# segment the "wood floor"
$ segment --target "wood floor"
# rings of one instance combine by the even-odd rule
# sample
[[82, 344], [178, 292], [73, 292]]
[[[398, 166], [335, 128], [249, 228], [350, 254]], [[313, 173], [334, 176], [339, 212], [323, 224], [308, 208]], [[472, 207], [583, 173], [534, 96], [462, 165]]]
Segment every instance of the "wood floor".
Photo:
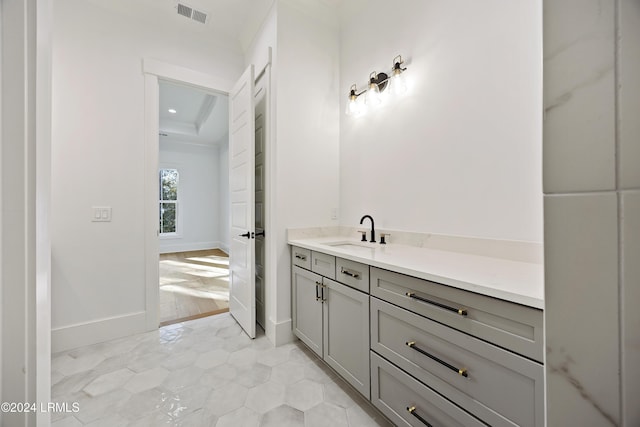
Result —
[[228, 311], [229, 291], [229, 259], [227, 254], [218, 249], [210, 250], [174, 253], [160, 255], [160, 322], [161, 326], [216, 314]]

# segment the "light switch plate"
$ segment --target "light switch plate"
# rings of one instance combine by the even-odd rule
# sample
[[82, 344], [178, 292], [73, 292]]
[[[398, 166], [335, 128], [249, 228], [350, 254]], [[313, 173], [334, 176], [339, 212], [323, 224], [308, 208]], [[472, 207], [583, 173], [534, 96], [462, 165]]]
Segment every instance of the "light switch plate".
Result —
[[112, 208], [107, 206], [93, 206], [92, 209], [92, 222], [110, 222], [112, 217]]

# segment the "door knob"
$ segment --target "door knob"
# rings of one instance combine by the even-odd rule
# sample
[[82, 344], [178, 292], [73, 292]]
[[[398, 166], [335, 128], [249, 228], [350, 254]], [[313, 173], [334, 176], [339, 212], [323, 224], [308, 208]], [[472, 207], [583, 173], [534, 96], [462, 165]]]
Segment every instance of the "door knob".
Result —
[[261, 230], [263, 231], [257, 232], [255, 234], [256, 237], [261, 236], [263, 236], [264, 238], [265, 234], [265, 230]]
[[238, 236], [242, 237], [250, 238], [250, 232], [247, 232]]

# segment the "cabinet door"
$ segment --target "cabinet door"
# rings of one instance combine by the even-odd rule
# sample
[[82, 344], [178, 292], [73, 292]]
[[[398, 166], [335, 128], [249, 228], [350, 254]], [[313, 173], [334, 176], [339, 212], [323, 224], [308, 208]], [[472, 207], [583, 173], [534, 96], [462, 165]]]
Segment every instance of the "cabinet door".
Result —
[[296, 266], [292, 268], [293, 328], [293, 332], [300, 339], [310, 348], [321, 357], [323, 356], [323, 324], [322, 320], [323, 312], [322, 308], [323, 304], [321, 300], [316, 300], [321, 294], [320, 286], [322, 283], [322, 277], [316, 274]]
[[354, 387], [368, 399], [370, 395], [369, 347], [369, 295], [323, 277], [325, 302], [324, 306], [324, 360]]

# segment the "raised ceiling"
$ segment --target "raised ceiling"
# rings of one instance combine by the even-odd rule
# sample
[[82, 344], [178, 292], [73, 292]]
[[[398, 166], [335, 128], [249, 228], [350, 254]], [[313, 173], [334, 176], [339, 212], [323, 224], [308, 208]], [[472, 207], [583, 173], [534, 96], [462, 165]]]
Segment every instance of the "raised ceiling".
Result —
[[[169, 140], [177, 142], [211, 146], [227, 144], [228, 139], [228, 99], [227, 95], [211, 94], [193, 87], [175, 84], [161, 81], [159, 95], [159, 127], [161, 140]], [[168, 112], [171, 108], [175, 113]]]

